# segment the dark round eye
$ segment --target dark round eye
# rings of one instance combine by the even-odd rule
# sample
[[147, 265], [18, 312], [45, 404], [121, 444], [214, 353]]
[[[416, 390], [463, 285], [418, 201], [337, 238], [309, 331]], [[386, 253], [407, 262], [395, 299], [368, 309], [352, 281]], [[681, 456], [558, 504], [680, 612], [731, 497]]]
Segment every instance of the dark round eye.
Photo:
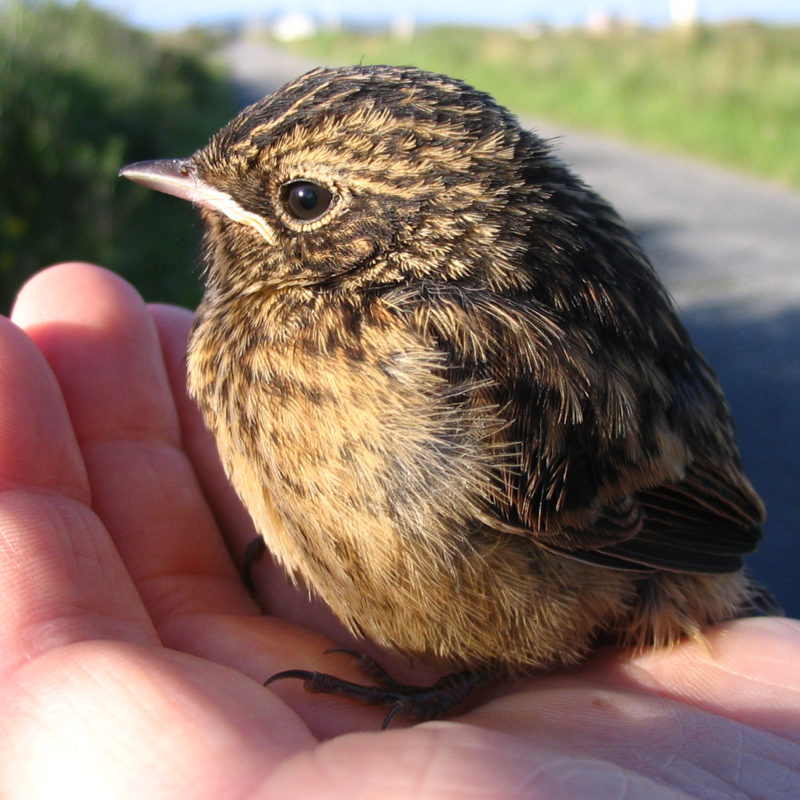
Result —
[[299, 180], [284, 185], [281, 190], [281, 201], [285, 211], [292, 217], [298, 220], [305, 221], [315, 220], [324, 214], [331, 206], [333, 199], [332, 193], [323, 186], [309, 181]]

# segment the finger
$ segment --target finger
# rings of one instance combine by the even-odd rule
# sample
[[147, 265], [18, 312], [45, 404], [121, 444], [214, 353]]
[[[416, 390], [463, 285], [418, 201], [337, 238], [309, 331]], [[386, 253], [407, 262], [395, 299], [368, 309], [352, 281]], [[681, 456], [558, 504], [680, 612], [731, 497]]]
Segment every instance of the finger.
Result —
[[15, 305], [14, 319], [28, 331], [48, 360], [58, 380], [80, 445], [92, 490], [93, 507], [105, 523], [157, 627], [174, 614], [209, 612], [255, 613], [254, 605], [244, 592], [186, 454], [181, 447], [180, 425], [155, 326], [142, 299], [125, 281], [105, 270], [85, 264], [67, 264], [44, 271], [25, 286]]
[[710, 628], [704, 634], [704, 642], [685, 642], [671, 650], [648, 653], [621, 667], [626, 677], [656, 688], [659, 693], [755, 727], [767, 728], [800, 744], [800, 678], [796, 666], [800, 658], [800, 621], [775, 617], [737, 620]]
[[0, 455], [0, 597], [4, 598], [0, 629], [0, 669], [6, 671], [65, 644], [88, 639], [112, 638], [141, 643], [158, 641], [148, 617], [107, 532], [90, 508], [89, 482], [59, 387], [45, 360], [30, 339], [7, 319], [0, 318]]

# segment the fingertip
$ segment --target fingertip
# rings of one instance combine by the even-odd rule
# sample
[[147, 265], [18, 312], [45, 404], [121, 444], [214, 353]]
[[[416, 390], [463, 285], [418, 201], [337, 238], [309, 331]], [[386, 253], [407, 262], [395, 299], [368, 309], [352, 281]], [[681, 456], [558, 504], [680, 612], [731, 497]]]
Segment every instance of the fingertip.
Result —
[[61, 312], [64, 302], [75, 303], [84, 300], [94, 302], [97, 294], [96, 289], [101, 286], [105, 294], [111, 288], [116, 295], [127, 296], [129, 302], [143, 304], [141, 298], [133, 287], [124, 279], [107, 269], [90, 262], [61, 262], [45, 268], [28, 279], [17, 294], [10, 317], [21, 327], [26, 328], [41, 322], [46, 322]]
[[173, 405], [166, 378], [158, 335], [152, 318], [141, 296], [127, 281], [107, 269], [83, 262], [70, 262], [49, 267], [30, 279], [20, 291], [11, 318], [28, 333], [48, 361], [60, 384], [80, 439], [94, 438], [112, 433], [116, 435], [158, 435], [174, 441], [177, 431]]

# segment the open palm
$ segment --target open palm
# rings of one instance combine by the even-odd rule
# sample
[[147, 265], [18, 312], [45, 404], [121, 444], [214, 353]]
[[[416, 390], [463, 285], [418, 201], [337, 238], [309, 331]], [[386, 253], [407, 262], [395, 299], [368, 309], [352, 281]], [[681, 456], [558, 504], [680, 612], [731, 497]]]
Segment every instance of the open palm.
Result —
[[[181, 309], [146, 305], [126, 283], [98, 267], [75, 264], [45, 270], [24, 288], [9, 322], [0, 318], [0, 592], [4, 607], [0, 625], [0, 794], [3, 798], [90, 797], [180, 798], [324, 797], [435, 798], [800, 797], [800, 624], [782, 619], [742, 620], [710, 630], [705, 647], [692, 643], [638, 658], [608, 650], [578, 669], [545, 675], [493, 692], [461, 717], [411, 726], [398, 719], [386, 733], [378, 730], [383, 712], [336, 698], [306, 694], [295, 681], [262, 688], [263, 679], [283, 668], [321, 669], [360, 679], [345, 655], [322, 655], [327, 646], [353, 643], [331, 616], [268, 564], [258, 568], [259, 605], [244, 589], [233, 558], [255, 534], [249, 520], [224, 479], [212, 443], [184, 389], [184, 352], [191, 315]], [[429, 681], [433, 673], [385, 655], [382, 661], [403, 679]]]

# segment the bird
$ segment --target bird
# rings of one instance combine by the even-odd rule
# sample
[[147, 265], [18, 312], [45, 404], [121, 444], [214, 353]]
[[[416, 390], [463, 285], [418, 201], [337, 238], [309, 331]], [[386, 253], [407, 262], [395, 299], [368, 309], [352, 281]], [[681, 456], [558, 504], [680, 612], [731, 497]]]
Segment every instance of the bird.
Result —
[[267, 547], [292, 578], [318, 595], [354, 635], [447, 671], [432, 687], [404, 686], [368, 657], [352, 652], [376, 684], [362, 685], [312, 670], [288, 669], [267, 680], [298, 678], [310, 689], [389, 708], [384, 725], [398, 712], [420, 720], [447, 715], [487, 682], [578, 664], [602, 643], [642, 650], [671, 646], [711, 625], [772, 607], [766, 593], [744, 573], [743, 559], [761, 540], [764, 506], [743, 472], [730, 411], [714, 372], [695, 346], [648, 258], [617, 212], [564, 164], [549, 142], [526, 128], [493, 98], [459, 80], [412, 67], [360, 66], [314, 69], [240, 112], [191, 157], [132, 163], [120, 175], [196, 204], [204, 221], [204, 294], [196, 313], [188, 347], [188, 388], [216, 442], [223, 466]]

